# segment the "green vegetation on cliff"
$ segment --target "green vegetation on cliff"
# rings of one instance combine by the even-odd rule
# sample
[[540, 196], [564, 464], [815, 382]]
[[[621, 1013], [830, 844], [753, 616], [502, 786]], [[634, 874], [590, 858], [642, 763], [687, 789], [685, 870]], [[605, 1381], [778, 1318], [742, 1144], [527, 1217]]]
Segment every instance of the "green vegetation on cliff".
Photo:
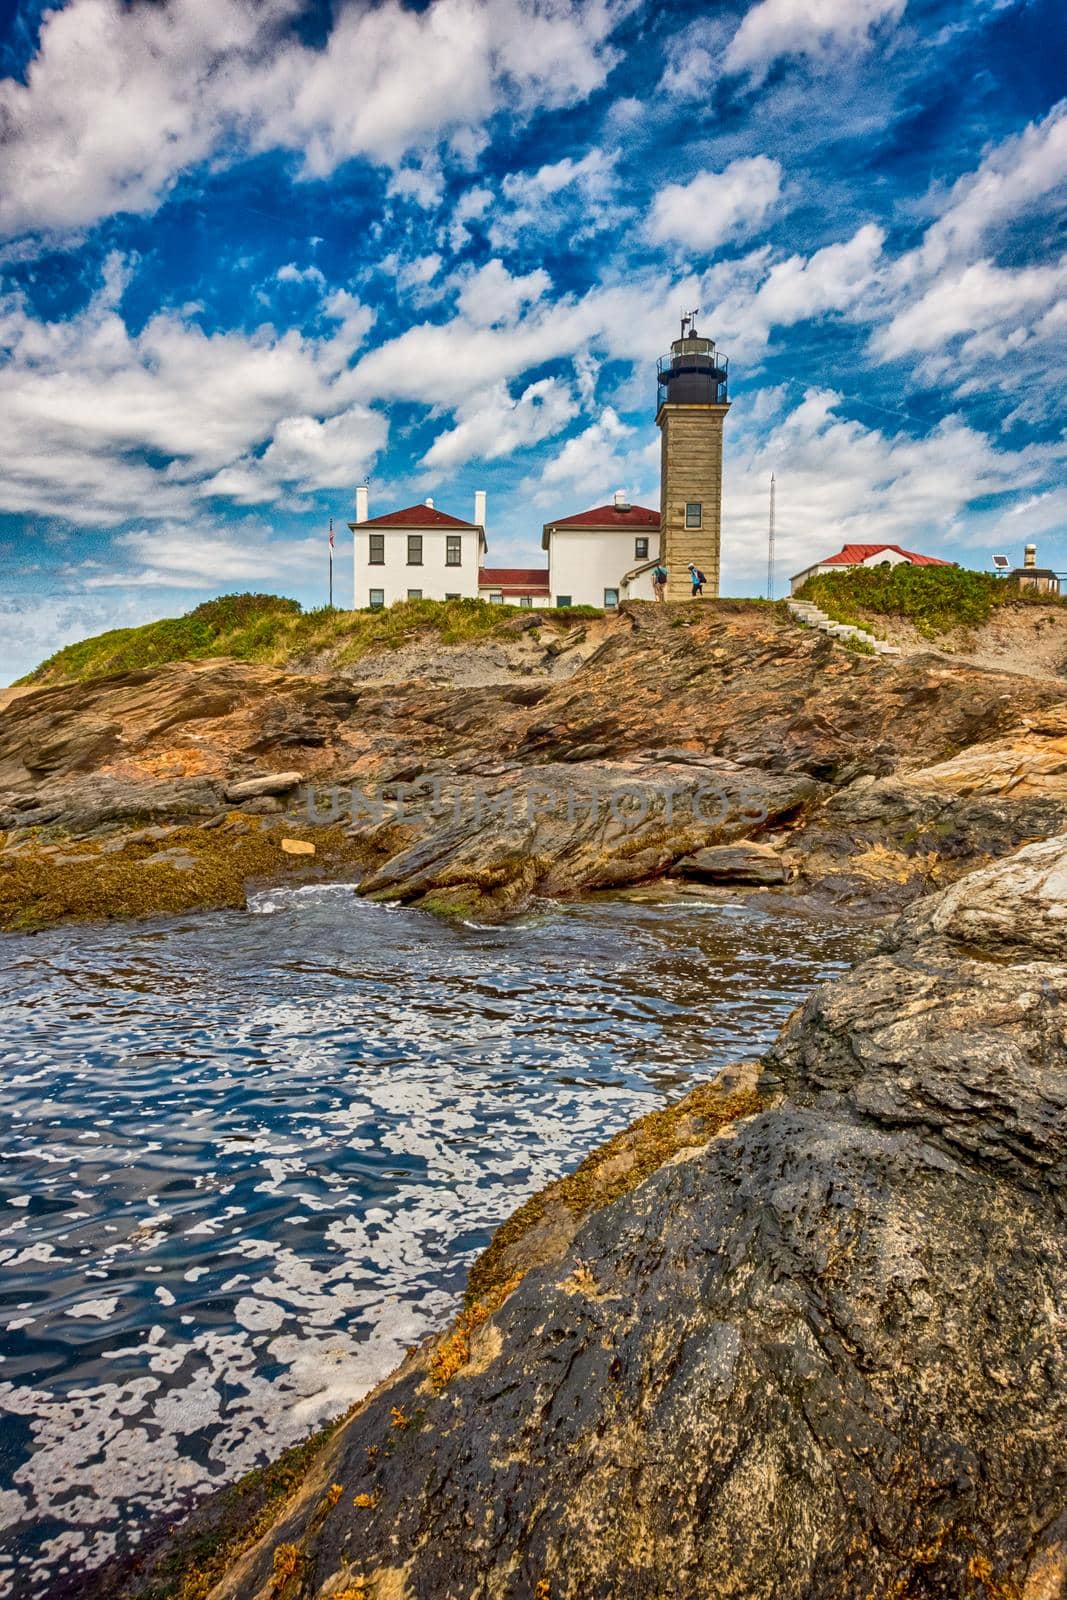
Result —
[[933, 639], [958, 627], [977, 627], [989, 620], [995, 609], [1003, 606], [1065, 604], [1045, 596], [1023, 592], [1014, 584], [989, 574], [954, 567], [899, 566], [866, 568], [832, 574], [817, 574], [805, 582], [798, 597], [816, 604], [835, 620], [861, 626], [880, 616], [907, 620], [925, 637]]
[[[271, 665], [322, 661], [323, 665], [345, 665], [375, 651], [400, 648], [422, 637], [448, 645], [489, 638], [517, 615], [528, 617], [529, 612], [480, 600], [406, 601], [385, 609], [353, 611], [325, 608], [304, 612], [297, 601], [271, 595], [239, 594], [204, 602], [180, 618], [167, 618], [138, 627], [111, 631], [60, 649], [21, 681], [25, 684], [50, 685], [112, 675], [175, 661], [225, 657]], [[602, 614], [586, 606], [559, 611], [537, 611], [538, 620], [573, 621]]]

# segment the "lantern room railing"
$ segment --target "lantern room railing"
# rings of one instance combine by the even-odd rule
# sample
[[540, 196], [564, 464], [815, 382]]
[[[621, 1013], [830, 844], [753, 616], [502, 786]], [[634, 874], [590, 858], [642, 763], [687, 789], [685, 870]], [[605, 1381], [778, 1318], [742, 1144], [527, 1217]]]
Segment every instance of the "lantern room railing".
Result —
[[728, 404], [728, 356], [713, 348], [709, 351], [675, 351], [660, 358], [657, 364], [657, 405], [672, 400], [684, 403]]

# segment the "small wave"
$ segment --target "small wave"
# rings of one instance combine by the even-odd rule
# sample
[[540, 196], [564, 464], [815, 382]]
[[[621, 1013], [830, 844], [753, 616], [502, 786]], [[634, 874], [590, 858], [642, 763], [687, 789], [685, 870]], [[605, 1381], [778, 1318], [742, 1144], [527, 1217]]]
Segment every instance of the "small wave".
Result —
[[311, 901], [330, 901], [342, 895], [353, 897], [358, 890], [358, 882], [319, 884], [314, 883], [292, 888], [274, 888], [255, 892], [248, 896], [246, 906], [248, 912], [258, 915], [272, 914]]

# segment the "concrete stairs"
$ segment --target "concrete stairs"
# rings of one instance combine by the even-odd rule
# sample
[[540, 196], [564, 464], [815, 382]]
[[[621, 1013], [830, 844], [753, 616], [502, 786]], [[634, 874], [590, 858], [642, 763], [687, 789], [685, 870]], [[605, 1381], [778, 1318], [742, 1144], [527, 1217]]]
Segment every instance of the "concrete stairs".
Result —
[[866, 630], [857, 626], [835, 622], [813, 602], [790, 598], [787, 602], [788, 610], [801, 623], [843, 640], [853, 638], [869, 644], [879, 656], [897, 656], [901, 654], [899, 648], [878, 639]]

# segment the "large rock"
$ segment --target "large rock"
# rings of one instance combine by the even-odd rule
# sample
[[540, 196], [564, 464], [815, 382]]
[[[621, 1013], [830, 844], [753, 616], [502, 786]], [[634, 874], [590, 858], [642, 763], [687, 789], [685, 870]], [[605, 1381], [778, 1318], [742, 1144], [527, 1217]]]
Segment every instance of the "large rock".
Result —
[[793, 871], [776, 850], [769, 846], [750, 841], [743, 844], [727, 845], [703, 849], [678, 861], [673, 869], [675, 874], [702, 882], [773, 886], [789, 882]]
[[437, 784], [410, 785], [406, 835], [391, 820], [363, 830], [372, 848], [376, 837], [384, 842], [389, 858], [361, 884], [365, 894], [469, 912], [513, 911], [533, 894], [561, 896], [630, 884], [662, 874], [676, 860], [717, 842], [738, 839], [772, 825], [794, 824], [829, 791], [802, 772], [774, 773], [699, 754], [664, 761], [648, 753], [628, 761], [545, 764], [534, 769], [507, 767], [475, 781], [463, 775], [437, 775]]
[[284, 771], [262, 775], [228, 784], [225, 791], [225, 800], [237, 803], [265, 797], [277, 797], [291, 794], [303, 781], [303, 774], [296, 771]]
[[925, 1600], [1053, 1600], [1067, 1584], [1067, 1362], [1058, 1310], [1067, 1287], [1063, 1213], [1067, 1102], [1067, 951], [1061, 887], [1067, 864], [1067, 835], [954, 886], [900, 923], [888, 950], [815, 994], [787, 1027], [764, 1064], [764, 1109], [742, 1097], [735, 1122], [663, 1144], [664, 1165], [611, 1203], [592, 1185], [585, 1222], [553, 1232], [542, 1214], [508, 1230], [498, 1276], [475, 1269], [476, 1301], [451, 1335], [421, 1350], [335, 1434], [300, 1492], [212, 1590], [212, 1600], [365, 1595], [406, 1600], [615, 1600], [784, 1600], [921, 1597]]

